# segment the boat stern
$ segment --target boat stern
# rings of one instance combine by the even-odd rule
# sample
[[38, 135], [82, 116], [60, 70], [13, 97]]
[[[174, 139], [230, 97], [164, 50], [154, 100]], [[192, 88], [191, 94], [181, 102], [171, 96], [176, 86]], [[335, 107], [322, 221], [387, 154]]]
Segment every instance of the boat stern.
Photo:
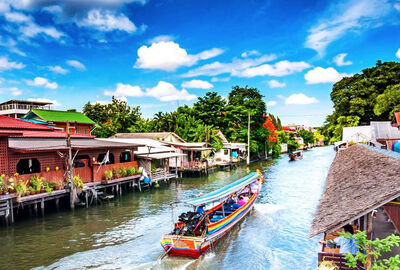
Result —
[[165, 251], [170, 256], [180, 256], [198, 258], [204, 251], [202, 247], [203, 238], [195, 237], [190, 237], [174, 235], [164, 235], [160, 242]]

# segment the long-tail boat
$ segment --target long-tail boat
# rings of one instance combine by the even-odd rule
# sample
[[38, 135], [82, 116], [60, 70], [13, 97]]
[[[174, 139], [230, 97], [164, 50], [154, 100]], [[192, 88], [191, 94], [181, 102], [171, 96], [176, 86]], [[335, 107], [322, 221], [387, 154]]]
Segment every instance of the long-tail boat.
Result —
[[[252, 209], [259, 194], [264, 178], [261, 172], [257, 170], [238, 180], [226, 186], [205, 195], [186, 200], [175, 202], [171, 204], [182, 204], [192, 206], [195, 211], [183, 213], [179, 216], [178, 222], [174, 224], [174, 229], [171, 233], [164, 235], [161, 240], [161, 244], [167, 254], [171, 256], [181, 256], [197, 258], [205, 252], [233, 228], [233, 226], [242, 220]], [[235, 198], [241, 198], [242, 202], [232, 203]]]
[[303, 158], [303, 152], [300, 150], [296, 151], [294, 151], [290, 153], [289, 152], [289, 157], [290, 161], [295, 161], [295, 160]]

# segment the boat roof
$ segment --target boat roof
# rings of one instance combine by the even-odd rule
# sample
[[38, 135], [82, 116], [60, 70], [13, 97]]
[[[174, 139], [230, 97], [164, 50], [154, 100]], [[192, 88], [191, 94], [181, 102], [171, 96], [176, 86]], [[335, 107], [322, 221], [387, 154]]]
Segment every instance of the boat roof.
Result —
[[202, 196], [186, 200], [183, 200], [176, 202], [194, 206], [198, 206], [208, 204], [216, 201], [220, 201], [226, 198], [232, 194], [239, 191], [246, 186], [256, 181], [261, 175], [256, 172], [252, 172], [244, 177], [226, 186], [209, 193]]

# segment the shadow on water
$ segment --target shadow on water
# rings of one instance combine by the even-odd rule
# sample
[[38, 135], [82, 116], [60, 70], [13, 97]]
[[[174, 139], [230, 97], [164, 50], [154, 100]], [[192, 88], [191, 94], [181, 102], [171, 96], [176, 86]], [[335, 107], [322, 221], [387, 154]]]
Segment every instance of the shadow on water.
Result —
[[[156, 190], [144, 193], [128, 193], [112, 202], [87, 209], [79, 209], [73, 212], [68, 211], [50, 214], [43, 219], [39, 218], [18, 222], [13, 227], [0, 229], [0, 252], [2, 258], [1, 269], [27, 269], [35, 267], [39, 269], [235, 269], [239, 266], [243, 269], [315, 269], [318, 244], [318, 239], [307, 239], [312, 216], [323, 188], [324, 180], [334, 155], [332, 148], [318, 148], [304, 153], [304, 159], [289, 163], [286, 154], [279, 159], [254, 163], [248, 168], [243, 166], [231, 171], [218, 171], [206, 177], [180, 179], [169, 186], [163, 186]], [[209, 252], [196, 260], [184, 258], [168, 257], [160, 262], [156, 261], [163, 251], [159, 243], [161, 235], [171, 230], [171, 209], [168, 203], [174, 200], [188, 198], [199, 193], [205, 193], [225, 185], [257, 168], [261, 168], [266, 178], [266, 182], [253, 211]], [[188, 208], [181, 207], [174, 210], [175, 216]]]

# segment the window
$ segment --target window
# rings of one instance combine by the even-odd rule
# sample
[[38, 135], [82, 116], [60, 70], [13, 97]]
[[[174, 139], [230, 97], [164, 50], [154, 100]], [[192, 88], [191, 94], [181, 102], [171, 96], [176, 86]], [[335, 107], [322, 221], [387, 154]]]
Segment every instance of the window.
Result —
[[224, 149], [224, 155], [228, 155], [229, 154], [229, 150], [228, 149]]
[[88, 155], [79, 155], [75, 157], [73, 167], [75, 168], [79, 168], [89, 166], [90, 162], [90, 159]]
[[[106, 153], [102, 153], [98, 155], [97, 160], [99, 163], [103, 162], [104, 159], [106, 155]], [[115, 163], [114, 159], [114, 155], [111, 153], [109, 153], [109, 161], [104, 164], [113, 164]]]
[[17, 164], [17, 173], [21, 174], [27, 174], [36, 173], [40, 172], [40, 163], [37, 158], [33, 158], [29, 159], [21, 159]]
[[131, 161], [131, 153], [127, 151], [123, 152], [121, 152], [120, 157], [120, 163], [129, 162]]

